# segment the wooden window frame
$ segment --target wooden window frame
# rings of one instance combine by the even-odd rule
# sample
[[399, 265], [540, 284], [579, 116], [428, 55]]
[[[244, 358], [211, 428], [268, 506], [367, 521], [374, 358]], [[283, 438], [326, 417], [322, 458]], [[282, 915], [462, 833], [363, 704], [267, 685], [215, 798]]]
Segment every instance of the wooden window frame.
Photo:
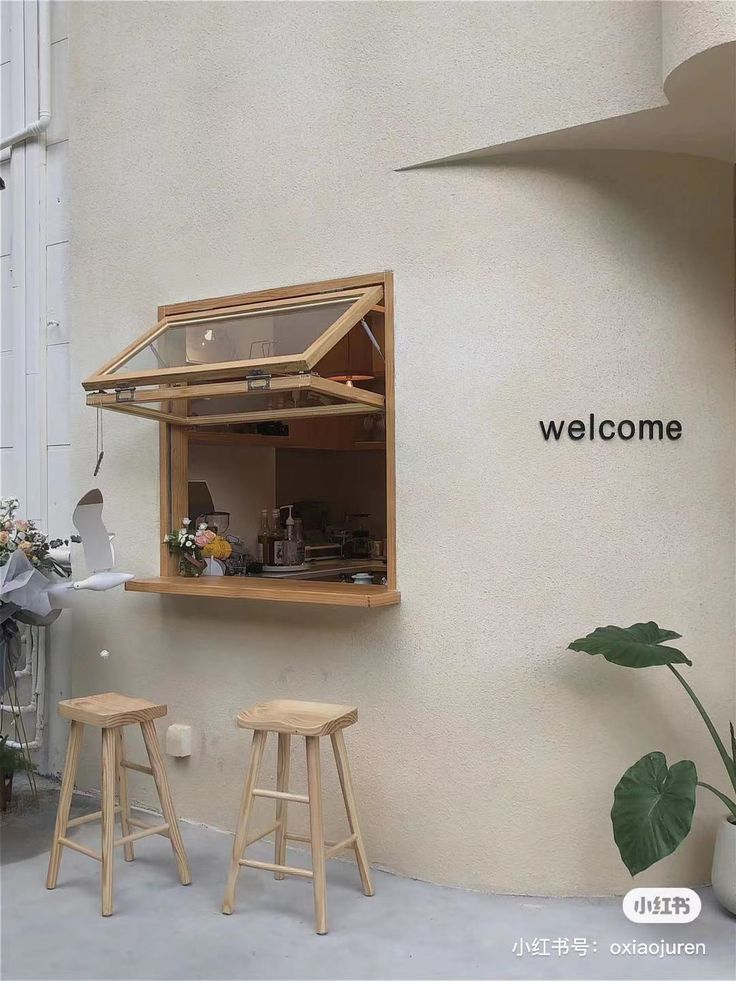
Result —
[[[386, 519], [387, 584], [383, 586], [309, 581], [263, 579], [256, 577], [205, 577], [190, 579], [176, 575], [176, 561], [162, 543], [160, 553], [160, 577], [151, 579], [135, 579], [125, 584], [126, 591], [203, 596], [374, 608], [399, 604], [400, 598], [397, 584], [395, 467], [394, 325], [393, 274], [389, 271], [377, 274], [324, 281], [230, 296], [165, 305], [158, 308], [158, 322], [215, 309], [230, 311], [245, 304], [266, 303], [319, 294], [330, 294], [368, 287], [380, 288], [382, 303], [376, 304], [378, 293], [371, 289], [366, 293], [373, 309], [384, 315], [385, 402]], [[159, 428], [161, 537], [188, 512], [189, 443], [199, 435], [180, 424], [161, 422]], [[370, 411], [370, 405], [357, 406], [358, 411]], [[95, 383], [94, 377], [85, 381], [85, 388]], [[103, 367], [119, 363], [119, 358]]]
[[[224, 298], [213, 298], [211, 307], [186, 310], [182, 304], [160, 307], [157, 323], [82, 383], [87, 391], [101, 391], [122, 386], [222, 380], [242, 377], [251, 370], [267, 370], [273, 374], [284, 373], [309, 372], [333, 346], [341, 340], [382, 298], [383, 287], [373, 284], [362, 289], [327, 291], [320, 293], [293, 293], [291, 299], [280, 297], [270, 300], [248, 300], [253, 294], [239, 294], [234, 298], [237, 302], [226, 304]], [[305, 300], [304, 306], [319, 305], [347, 299], [354, 299], [350, 307], [302, 352], [293, 355], [271, 356], [226, 362], [123, 371], [117, 370], [172, 327], [184, 326], [190, 321], [214, 321], [242, 314], [254, 314], [302, 305], [294, 301]]]
[[[189, 427], [208, 426], [240, 422], [254, 422], [318, 417], [323, 416], [361, 414], [384, 411], [385, 399], [381, 394], [353, 387], [311, 374], [303, 374], [296, 376], [277, 376], [269, 379], [267, 388], [254, 386], [253, 380], [161, 386], [132, 390], [130, 400], [120, 401], [118, 393], [94, 393], [87, 396], [86, 402], [90, 406]], [[342, 400], [330, 405], [289, 408], [255, 411], [244, 409], [238, 412], [204, 415], [177, 414], [177, 402], [182, 402], [186, 414], [186, 403], [191, 399], [238, 395], [247, 397], [261, 395], [266, 389], [269, 393], [306, 391]], [[168, 410], [149, 408], [146, 403], [168, 403]]]

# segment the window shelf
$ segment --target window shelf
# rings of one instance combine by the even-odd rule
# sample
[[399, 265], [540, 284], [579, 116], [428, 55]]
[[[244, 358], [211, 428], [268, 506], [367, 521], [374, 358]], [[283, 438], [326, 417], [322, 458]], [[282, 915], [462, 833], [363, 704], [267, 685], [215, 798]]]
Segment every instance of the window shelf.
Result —
[[125, 590], [130, 591], [175, 595], [223, 598], [370, 608], [396, 605], [400, 603], [401, 595], [399, 591], [385, 586], [295, 581], [271, 579], [231, 577], [210, 577], [190, 578], [178, 576], [163, 576], [146, 579], [135, 579], [125, 583]]

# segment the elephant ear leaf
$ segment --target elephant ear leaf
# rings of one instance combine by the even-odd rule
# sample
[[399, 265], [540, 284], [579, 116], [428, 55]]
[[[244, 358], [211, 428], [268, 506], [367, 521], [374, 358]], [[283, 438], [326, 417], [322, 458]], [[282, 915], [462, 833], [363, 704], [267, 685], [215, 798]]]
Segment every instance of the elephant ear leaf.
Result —
[[683, 663], [689, 665], [693, 664], [680, 650], [667, 646], [661, 646], [663, 641], [679, 638], [682, 635], [670, 630], [663, 630], [653, 621], [645, 623], [637, 623], [627, 628], [612, 626], [599, 627], [585, 637], [573, 641], [569, 646], [571, 650], [582, 651], [592, 655], [600, 654], [609, 662], [623, 666], [637, 668], [660, 665]]
[[622, 859], [632, 876], [642, 871], [674, 851], [690, 831], [696, 798], [697, 772], [693, 762], [686, 760], [678, 762], [668, 769], [665, 755], [659, 752], [652, 752], [643, 757], [625, 772], [614, 791], [614, 802], [611, 812], [614, 837]]

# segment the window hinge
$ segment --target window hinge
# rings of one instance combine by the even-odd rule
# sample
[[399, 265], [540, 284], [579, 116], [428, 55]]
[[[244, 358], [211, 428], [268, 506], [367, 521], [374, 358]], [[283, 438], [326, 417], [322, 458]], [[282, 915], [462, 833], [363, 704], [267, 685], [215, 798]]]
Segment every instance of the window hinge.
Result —
[[134, 401], [135, 390], [135, 386], [129, 385], [122, 385], [115, 388], [115, 394], [116, 402], [130, 402]]
[[255, 391], [265, 391], [270, 389], [271, 375], [265, 374], [254, 374], [246, 377], [247, 388], [248, 392]]

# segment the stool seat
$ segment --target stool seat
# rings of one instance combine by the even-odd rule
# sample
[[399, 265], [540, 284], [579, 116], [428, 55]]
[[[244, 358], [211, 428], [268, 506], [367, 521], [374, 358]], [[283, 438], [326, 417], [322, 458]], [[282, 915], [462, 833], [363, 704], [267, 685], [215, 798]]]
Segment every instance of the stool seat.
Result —
[[[167, 706], [138, 698], [110, 692], [59, 701], [58, 706], [59, 716], [71, 720], [69, 737], [46, 881], [48, 890], [56, 889], [63, 849], [72, 849], [101, 863], [102, 916], [113, 914], [113, 867], [114, 849], [122, 845], [126, 862], [134, 861], [134, 842], [153, 835], [161, 835], [169, 838], [183, 886], [191, 883], [191, 875], [174, 807], [154, 720], [167, 714]], [[87, 725], [99, 728], [102, 747], [101, 792], [101, 810], [69, 820], [84, 731]], [[140, 820], [131, 814], [128, 795], [127, 770], [134, 770], [150, 775], [154, 780], [164, 819], [163, 823], [153, 824]], [[139, 724], [150, 766], [126, 759], [123, 733], [125, 726]], [[101, 821], [101, 851], [96, 851], [68, 836], [69, 829], [97, 820]], [[121, 837], [115, 838], [115, 818], [119, 813]]]
[[237, 726], [241, 728], [301, 736], [326, 736], [357, 723], [358, 713], [356, 707], [336, 704], [291, 700], [275, 700], [262, 703], [240, 713], [236, 720]]
[[146, 722], [167, 715], [167, 708], [166, 704], [157, 704], [144, 699], [132, 697], [112, 692], [63, 700], [58, 703], [58, 712], [61, 717], [85, 724], [106, 728], [110, 728]]

